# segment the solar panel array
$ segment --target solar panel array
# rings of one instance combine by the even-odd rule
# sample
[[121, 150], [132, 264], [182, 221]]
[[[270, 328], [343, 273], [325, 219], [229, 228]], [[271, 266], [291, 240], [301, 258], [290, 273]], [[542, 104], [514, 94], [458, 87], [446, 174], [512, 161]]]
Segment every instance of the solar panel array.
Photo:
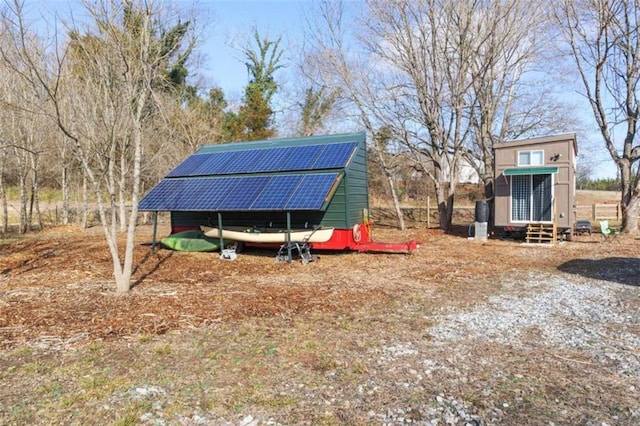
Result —
[[331, 169], [346, 167], [353, 153], [357, 147], [357, 142], [322, 144], [264, 148], [196, 154], [188, 158], [166, 176], [170, 178], [181, 177], [222, 175], [237, 174]]
[[320, 210], [329, 195], [332, 188], [339, 178], [341, 173], [312, 173], [310, 174], [292, 174], [264, 176], [247, 176], [205, 177], [164, 179], [147, 194], [140, 203], [139, 208], [143, 211], [204, 211], [275, 210]]

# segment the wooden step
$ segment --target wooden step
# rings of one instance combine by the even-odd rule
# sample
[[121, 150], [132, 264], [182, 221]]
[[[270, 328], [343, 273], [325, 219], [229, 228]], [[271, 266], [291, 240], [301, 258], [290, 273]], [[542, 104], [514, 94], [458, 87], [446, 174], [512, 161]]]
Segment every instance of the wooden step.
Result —
[[555, 223], [550, 224], [546, 223], [531, 223], [527, 225], [526, 238], [527, 243], [555, 243], [557, 240], [557, 227]]

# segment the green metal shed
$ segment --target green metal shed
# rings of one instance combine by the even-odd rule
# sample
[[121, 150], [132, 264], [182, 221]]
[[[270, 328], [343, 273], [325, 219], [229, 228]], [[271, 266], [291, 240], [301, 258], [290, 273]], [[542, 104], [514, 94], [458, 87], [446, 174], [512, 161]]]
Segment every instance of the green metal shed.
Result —
[[172, 233], [208, 226], [249, 230], [335, 228], [334, 235], [329, 242], [313, 245], [321, 248], [344, 249], [369, 241], [368, 214], [368, 185], [366, 137], [364, 132], [356, 133], [221, 144], [205, 146], [184, 160], [143, 197], [139, 206], [141, 211], [170, 211]]

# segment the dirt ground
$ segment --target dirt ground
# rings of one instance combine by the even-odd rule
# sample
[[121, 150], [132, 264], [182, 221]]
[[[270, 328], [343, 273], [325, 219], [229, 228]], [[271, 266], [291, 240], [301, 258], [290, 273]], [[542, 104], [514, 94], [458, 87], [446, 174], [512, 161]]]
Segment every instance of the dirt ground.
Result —
[[[353, 306], [382, 306], [408, 291], [413, 286], [466, 286], [490, 277], [524, 269], [553, 270], [572, 259], [610, 257], [613, 250], [617, 256], [638, 256], [638, 246], [631, 237], [619, 239], [626, 244], [604, 244], [600, 235], [578, 237], [576, 242], [560, 244], [546, 251], [522, 247], [518, 242], [495, 240], [480, 244], [461, 236], [447, 235], [438, 230], [412, 229], [402, 232], [391, 229], [375, 229], [374, 240], [399, 242], [417, 239], [421, 244], [419, 250], [410, 255], [319, 252], [320, 261], [307, 265], [296, 262], [289, 264], [275, 261], [275, 249], [250, 249], [233, 261], [220, 260], [216, 253], [182, 253], [160, 248], [153, 254], [150, 247], [151, 229], [145, 226], [139, 230], [135, 254], [134, 284], [130, 295], [115, 295], [110, 256], [99, 227], [84, 232], [74, 227], [56, 227], [0, 247], [0, 286], [3, 308], [0, 317], [0, 345], [9, 347], [43, 337], [77, 340], [107, 339], [144, 333], [163, 334], [171, 330], [251, 317], [287, 316], [310, 311], [349, 312]], [[168, 234], [168, 228], [160, 226], [159, 235]], [[382, 281], [371, 277], [385, 277]]]
[[[240, 253], [235, 261], [220, 260], [216, 253], [182, 253], [160, 248], [155, 254], [150, 251], [151, 227], [139, 229], [135, 251], [134, 287], [128, 295], [114, 293], [111, 258], [98, 228], [88, 232], [70, 226], [50, 228], [36, 234], [4, 242], [0, 247], [0, 377], [7, 387], [0, 394], [0, 423], [46, 423], [41, 418], [48, 412], [55, 423], [73, 424], [94, 421], [135, 425], [150, 408], [137, 403], [119, 407], [113, 396], [143, 382], [164, 383], [165, 388], [186, 389], [189, 378], [201, 384], [200, 391], [163, 403], [174, 419], [191, 404], [224, 416], [244, 416], [247, 407], [286, 412], [284, 424], [367, 424], [347, 406], [328, 414], [320, 408], [300, 409], [298, 403], [264, 390], [290, 380], [294, 371], [282, 365], [276, 371], [272, 364], [276, 354], [308, 367], [306, 386], [329, 371], [346, 370], [360, 380], [371, 367], [363, 360], [349, 364], [330, 351], [348, 345], [350, 350], [361, 350], [369, 344], [365, 338], [380, 328], [380, 336], [400, 335], [429, 323], [429, 314], [438, 308], [472, 306], [502, 291], [499, 278], [525, 271], [546, 275], [565, 270], [596, 279], [602, 261], [639, 257], [640, 238], [622, 235], [617, 242], [604, 242], [601, 235], [579, 236], [575, 241], [542, 247], [525, 245], [517, 241], [493, 239], [483, 242], [468, 240], [464, 226], [457, 235], [418, 226], [403, 232], [389, 228], [375, 228], [373, 240], [392, 242], [419, 240], [420, 248], [410, 255], [339, 252], [318, 252], [319, 260], [309, 264], [276, 262], [274, 250], [250, 250]], [[204, 358], [217, 363], [216, 398], [208, 392], [188, 363]], [[550, 419], [543, 403], [534, 400], [524, 413], [538, 423]], [[618, 284], [640, 287], [639, 271], [622, 271]], [[11, 386], [37, 379], [35, 394]], [[550, 381], [531, 385], [539, 392], [555, 392]], [[569, 363], [570, 369], [561, 373], [581, 377], [581, 364]], [[628, 300], [632, 312], [640, 311], [640, 297]], [[584, 400], [576, 397], [567, 406], [577, 411]], [[507, 351], [496, 357], [518, 358], [517, 351]], [[113, 407], [97, 414], [94, 403]], [[142, 358], [154, 365], [153, 372], [140, 364]], [[395, 316], [404, 309], [412, 314], [401, 320]], [[166, 225], [160, 226], [160, 236], [169, 233]], [[233, 347], [239, 347], [240, 356], [230, 355]], [[215, 349], [202, 342], [216, 340]], [[383, 398], [376, 403], [382, 406], [390, 402]], [[247, 392], [247, 379], [254, 384]]]

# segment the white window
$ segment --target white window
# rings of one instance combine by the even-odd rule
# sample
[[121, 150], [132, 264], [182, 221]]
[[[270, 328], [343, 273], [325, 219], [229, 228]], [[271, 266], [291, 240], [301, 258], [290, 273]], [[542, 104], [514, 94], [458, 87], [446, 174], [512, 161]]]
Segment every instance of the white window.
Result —
[[544, 151], [540, 150], [533, 151], [518, 151], [518, 166], [540, 166], [544, 164]]

